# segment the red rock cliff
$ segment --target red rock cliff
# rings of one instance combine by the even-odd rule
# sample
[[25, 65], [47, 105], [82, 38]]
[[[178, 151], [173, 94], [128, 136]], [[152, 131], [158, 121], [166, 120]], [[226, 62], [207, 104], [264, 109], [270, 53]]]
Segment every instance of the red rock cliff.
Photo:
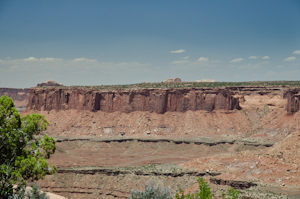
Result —
[[290, 90], [284, 94], [284, 97], [287, 98], [287, 104], [286, 109], [289, 114], [292, 114], [298, 111], [299, 111], [300, 107], [300, 92], [299, 94], [300, 90], [298, 89], [292, 89], [294, 90]]
[[240, 109], [239, 103], [239, 99], [232, 96], [231, 92], [227, 89], [175, 89], [149, 89], [127, 90], [100, 90], [81, 88], [31, 88], [27, 108], [29, 110], [49, 111], [50, 110], [66, 110], [71, 109], [97, 111], [98, 110], [109, 112], [121, 111], [122, 112], [145, 111], [160, 113], [171, 111], [184, 112], [190, 110], [203, 110], [210, 111], [222, 109], [227, 110]]

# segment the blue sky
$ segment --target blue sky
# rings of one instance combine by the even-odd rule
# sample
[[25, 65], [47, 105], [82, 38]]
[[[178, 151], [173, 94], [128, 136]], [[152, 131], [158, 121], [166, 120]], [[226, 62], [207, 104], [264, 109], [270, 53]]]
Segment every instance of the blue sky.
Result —
[[108, 85], [140, 83], [144, 81], [151, 82], [160, 82], [165, 79], [179, 77], [184, 81], [193, 81], [201, 79], [214, 79], [218, 81], [294, 80], [300, 80], [300, 0], [253, 0], [249, 1], [233, 0], [191, 0], [187, 1], [177, 0], [152, 1], [140, 0], [88, 0], [84, 1], [74, 0], [0, 0], [0, 87], [8, 87], [25, 88], [34, 86], [38, 83], [48, 80], [54, 80], [65, 85]]

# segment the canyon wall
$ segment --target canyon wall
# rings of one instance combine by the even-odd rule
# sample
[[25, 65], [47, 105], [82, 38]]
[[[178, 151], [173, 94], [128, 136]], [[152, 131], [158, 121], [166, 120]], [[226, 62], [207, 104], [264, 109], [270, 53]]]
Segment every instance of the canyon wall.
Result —
[[[300, 88], [291, 88], [287, 86], [269, 87], [254, 87], [228, 87], [220, 89], [216, 88], [197, 88], [175, 89], [146, 89], [124, 90], [101, 90], [82, 88], [56, 88], [58, 87], [44, 88], [18, 89], [12, 88], [0, 88], [0, 96], [4, 95], [12, 97], [18, 110], [21, 112], [26, 109], [31, 110], [47, 111], [52, 110], [67, 110], [71, 109], [97, 111], [98, 110], [109, 112], [121, 111], [122, 112], [147, 111], [159, 113], [163, 113], [167, 111], [171, 111], [184, 112], [190, 110], [204, 110], [209, 111], [221, 109], [226, 110], [230, 110], [244, 108], [246, 104], [250, 103], [273, 106], [284, 106], [288, 114], [292, 114], [300, 110]], [[263, 101], [264, 104], [261, 103], [264, 96], [268, 96], [271, 100]]]
[[31, 88], [27, 108], [29, 110], [47, 111], [54, 110], [67, 110], [71, 109], [95, 111], [99, 110], [107, 112], [114, 112], [119, 111], [127, 113], [135, 111], [146, 111], [158, 113], [164, 113], [168, 111], [175, 112], [184, 112], [190, 110], [204, 110], [208, 111], [219, 110], [229, 110], [240, 109], [239, 102], [239, 98], [233, 97], [229, 89], [198, 89], [194, 88], [186, 89], [146, 89], [124, 90], [101, 90], [82, 88]]
[[[41, 188], [54, 192], [69, 198], [126, 198], [129, 194], [131, 189], [142, 189], [137, 185], [142, 185], [149, 180], [157, 180], [176, 189], [180, 184], [189, 187], [196, 182], [196, 177], [184, 175], [178, 177], [166, 176], [164, 167], [164, 174], [152, 175], [147, 172], [145, 176], [140, 172], [140, 168], [148, 169], [148, 165], [171, 165], [173, 171], [173, 163], [179, 164], [179, 157], [185, 159], [199, 157], [207, 158], [207, 154], [220, 154], [222, 158], [227, 152], [249, 151], [255, 147], [261, 149], [285, 138], [299, 130], [299, 112], [295, 113], [299, 109], [297, 97], [299, 92], [288, 87], [281, 87], [241, 87], [207, 88], [163, 89], [104, 90], [75, 87], [31, 88], [27, 108], [22, 114], [40, 113], [44, 115], [50, 123], [47, 128], [47, 134], [57, 139], [57, 151], [49, 161], [60, 168], [56, 175], [46, 177], [40, 184]], [[228, 168], [229, 164], [235, 163], [238, 158], [230, 155], [224, 158], [232, 157], [229, 163], [223, 166], [217, 162], [213, 162], [203, 169], [217, 170], [217, 168]], [[210, 145], [198, 144], [197, 139], [210, 140], [231, 140], [232, 143], [222, 143], [218, 145]], [[118, 167], [135, 168], [139, 171], [138, 176], [134, 173], [123, 173]], [[247, 157], [249, 153], [256, 153], [251, 151], [244, 156], [249, 159], [247, 169], [261, 161]], [[228, 176], [233, 175], [238, 176], [225, 170], [222, 180], [231, 180]], [[270, 172], [264, 179], [275, 178], [274, 172]], [[116, 171], [102, 169], [104, 166], [115, 167]], [[197, 165], [201, 165], [206, 162], [196, 158]], [[237, 167], [236, 171], [245, 173], [249, 171]], [[254, 178], [261, 175], [250, 170]], [[259, 171], [264, 172], [266, 167], [260, 167]], [[245, 158], [237, 161], [247, 162]], [[147, 144], [138, 140], [147, 140]], [[76, 169], [67, 170], [68, 166]], [[294, 114], [288, 116], [287, 111]]]
[[292, 114], [298, 111], [299, 111], [300, 107], [300, 94], [299, 89], [295, 89], [291, 90], [289, 92], [285, 93], [285, 97], [287, 98], [287, 104], [286, 109], [288, 113], [288, 114]]

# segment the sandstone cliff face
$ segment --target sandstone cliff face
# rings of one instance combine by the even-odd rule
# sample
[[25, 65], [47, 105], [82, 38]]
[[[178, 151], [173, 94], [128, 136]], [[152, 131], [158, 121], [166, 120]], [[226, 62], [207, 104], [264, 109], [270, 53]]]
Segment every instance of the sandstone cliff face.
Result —
[[[4, 95], [11, 96], [20, 112], [26, 109], [26, 105], [29, 110], [67, 110], [71, 109], [97, 111], [98, 110], [109, 112], [122, 111], [120, 112], [147, 111], [161, 113], [168, 111], [173, 111], [184, 112], [188, 110], [204, 110], [209, 111], [221, 109], [230, 110], [244, 108], [244, 106], [266, 106], [264, 105], [273, 106], [285, 107], [288, 114], [292, 114], [300, 110], [300, 88], [296, 88], [292, 89], [288, 87], [233, 87], [221, 89], [211, 89], [207, 88], [197, 89], [150, 89], [128, 90], [98, 90], [79, 88], [59, 88], [54, 87], [50, 88], [36, 88], [26, 89], [0, 88], [0, 96]], [[268, 98], [267, 100], [263, 99], [264, 96]]]
[[[240, 99], [240, 103], [242, 108], [244, 108], [243, 103], [245, 100], [247, 105], [251, 104], [257, 106], [263, 106], [267, 105], [270, 106], [285, 107], [286, 110], [288, 114], [292, 114], [300, 110], [300, 88], [293, 88], [286, 86], [272, 87], [259, 87], [253, 86], [255, 87], [231, 87], [230, 90], [234, 95], [234, 97], [239, 97]], [[268, 96], [268, 100], [264, 99], [263, 95], [264, 96]]]
[[160, 113], [164, 113], [168, 111], [175, 112], [184, 112], [190, 110], [203, 110], [210, 111], [222, 109], [227, 110], [240, 109], [238, 98], [233, 97], [228, 89], [211, 89], [207, 90], [199, 89], [150, 89], [106, 91], [80, 88], [45, 88], [41, 89], [37, 88], [31, 88], [27, 108], [29, 110], [49, 111], [52, 110], [67, 110], [71, 109], [95, 111], [99, 110], [107, 112], [112, 112], [119, 111], [128, 113], [135, 111], [146, 111]]
[[52, 80], [48, 80], [45, 82], [39, 83], [38, 82], [37, 87], [41, 87], [54, 86], [62, 86], [64, 85], [56, 82], [57, 81]]
[[299, 111], [300, 107], [300, 94], [299, 89], [294, 89], [289, 91], [284, 94], [284, 97], [287, 98], [287, 104], [286, 109], [288, 113], [288, 114], [292, 114], [298, 111]]

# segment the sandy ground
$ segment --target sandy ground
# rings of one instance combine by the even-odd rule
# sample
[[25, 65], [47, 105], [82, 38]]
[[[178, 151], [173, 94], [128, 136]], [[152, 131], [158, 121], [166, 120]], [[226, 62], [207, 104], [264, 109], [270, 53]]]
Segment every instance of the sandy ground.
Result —
[[[48, 195], [46, 196], [49, 196], [50, 199], [68, 199], [64, 197], [59, 195], [48, 192], [44, 192]], [[30, 191], [31, 189], [31, 187], [26, 187], [26, 190]]]
[[50, 199], [68, 199], [62, 196], [57, 195], [52, 193], [46, 192]]
[[[278, 96], [248, 95], [241, 103], [242, 110], [206, 112], [205, 111], [169, 112], [161, 114], [142, 112], [123, 113], [119, 112], [109, 113], [100, 111], [96, 112], [72, 110], [64, 111], [43, 111], [37, 112], [45, 115], [50, 124], [46, 133], [55, 137], [83, 138], [120, 137], [177, 138], [191, 138], [208, 137], [214, 139], [224, 138], [237, 140], [241, 142], [258, 142], [262, 143], [277, 142], [274, 146], [266, 149], [248, 148], [242, 144], [230, 145], [221, 145], [212, 147], [186, 144], [176, 145], [169, 143], [158, 143], [154, 144], [125, 142], [119, 143], [101, 143], [81, 140], [57, 143], [57, 152], [49, 161], [61, 168], [66, 167], [93, 166], [114, 166], [118, 167], [135, 166], [141, 166], [149, 164], [162, 164], [171, 163], [180, 164], [182, 168], [192, 170], [221, 172], [218, 178], [228, 180], [237, 180], [253, 182], [276, 191], [296, 192], [295, 198], [300, 198], [299, 181], [300, 177], [299, 164], [300, 157], [299, 148], [300, 131], [299, 127], [300, 121], [300, 112], [288, 116], [285, 107], [286, 100]], [[104, 198], [119, 198], [129, 193], [131, 188], [142, 188], [138, 183], [143, 183], [152, 177], [131, 176], [130, 179], [118, 176], [71, 174], [66, 175], [58, 174], [55, 176], [47, 177], [44, 185], [47, 189], [63, 195], [92, 198], [97, 198], [97, 194]], [[192, 183], [186, 179], [181, 179], [180, 184]], [[169, 183], [168, 178], [161, 178], [162, 182]], [[21, 115], [33, 113], [33, 111], [25, 111]], [[193, 182], [190, 187], [197, 186]]]

